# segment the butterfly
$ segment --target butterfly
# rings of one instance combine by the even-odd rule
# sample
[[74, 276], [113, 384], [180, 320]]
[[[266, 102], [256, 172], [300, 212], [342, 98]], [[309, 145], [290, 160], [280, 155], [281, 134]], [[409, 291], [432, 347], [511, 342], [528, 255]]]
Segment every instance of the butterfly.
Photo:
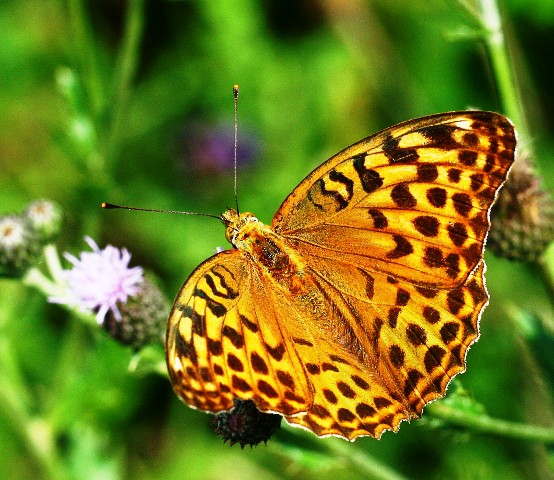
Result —
[[485, 265], [483, 257], [491, 207], [513, 164], [516, 141], [513, 125], [501, 114], [481, 111], [460, 111], [433, 115], [400, 123], [357, 142], [320, 165], [293, 190], [275, 214], [271, 226], [263, 224], [252, 214], [229, 209], [220, 216], [226, 228], [226, 238], [235, 248], [217, 253], [195, 269], [177, 295], [167, 324], [166, 353], [170, 380], [177, 395], [190, 407], [213, 413], [231, 410], [235, 399], [252, 400], [260, 411], [281, 414], [289, 424], [306, 428], [321, 437], [332, 435], [352, 440], [360, 436], [380, 437], [385, 430], [398, 430], [401, 421], [420, 417], [425, 404], [444, 395], [451, 379], [466, 368], [466, 352], [479, 335], [479, 319], [489, 299], [484, 280]]

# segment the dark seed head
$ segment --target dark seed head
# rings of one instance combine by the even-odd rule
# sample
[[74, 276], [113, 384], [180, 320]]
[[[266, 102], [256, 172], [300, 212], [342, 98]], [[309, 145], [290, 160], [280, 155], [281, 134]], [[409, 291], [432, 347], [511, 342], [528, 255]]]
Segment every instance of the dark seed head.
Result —
[[146, 277], [141, 284], [140, 289], [135, 296], [129, 298], [125, 304], [118, 303], [118, 307], [121, 314], [121, 319], [116, 319], [112, 311], [108, 312], [102, 325], [114, 339], [125, 345], [131, 346], [137, 350], [149, 344], [163, 343], [169, 309], [169, 303], [159, 288]]
[[554, 201], [550, 193], [542, 188], [540, 179], [533, 170], [529, 160], [524, 154], [519, 154], [507, 182], [501, 191], [492, 211], [491, 218], [492, 223], [488, 241], [488, 247], [499, 256], [515, 260], [526, 261], [533, 261], [538, 259], [547, 247], [554, 239]]
[[262, 442], [266, 443], [280, 426], [282, 416], [277, 414], [271, 414], [260, 412], [256, 407], [253, 401], [234, 399], [234, 408], [229, 412], [224, 412], [216, 415], [213, 420], [216, 434], [222, 437], [225, 444], [228, 440], [231, 447], [238, 442], [243, 449], [245, 445], [256, 446]]

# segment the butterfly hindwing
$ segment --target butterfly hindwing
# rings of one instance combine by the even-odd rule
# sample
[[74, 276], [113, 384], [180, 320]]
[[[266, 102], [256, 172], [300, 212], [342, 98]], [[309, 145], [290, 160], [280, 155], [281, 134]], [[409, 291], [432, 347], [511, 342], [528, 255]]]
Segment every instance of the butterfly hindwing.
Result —
[[193, 407], [207, 411], [216, 412], [232, 409], [234, 398], [253, 399], [260, 410], [292, 414], [305, 410], [311, 401], [311, 394], [298, 353], [290, 343], [291, 331], [279, 321], [284, 315], [272, 305], [280, 299], [272, 299], [272, 292], [265, 292], [257, 266], [247, 261], [243, 252], [239, 250], [229, 250], [220, 253], [209, 259], [197, 268], [189, 278], [175, 300], [169, 320], [166, 342], [167, 362], [173, 387], [186, 403]]
[[[336, 329], [350, 342], [341, 344], [327, 337], [321, 338], [316, 346], [318, 351], [335, 351], [334, 362], [328, 361], [326, 368], [314, 369], [308, 380], [314, 384], [314, 403], [307, 413], [285, 418], [289, 423], [305, 426], [320, 436], [335, 435], [351, 439], [364, 435], [379, 437], [386, 429], [396, 430], [402, 420], [418, 417], [427, 403], [444, 395], [448, 384], [455, 375], [465, 370], [465, 358], [468, 348], [479, 337], [478, 322], [488, 297], [483, 281], [484, 262], [481, 262], [462, 287], [451, 290], [426, 289], [373, 275], [375, 283], [368, 283], [368, 272], [357, 271], [359, 289], [345, 288], [344, 280], [336, 281], [340, 267], [330, 276], [325, 268], [337, 265], [323, 264], [316, 276], [319, 291], [325, 292], [327, 303], [335, 314]], [[371, 299], [362, 290], [371, 284]], [[356, 273], [349, 278], [355, 280]]]

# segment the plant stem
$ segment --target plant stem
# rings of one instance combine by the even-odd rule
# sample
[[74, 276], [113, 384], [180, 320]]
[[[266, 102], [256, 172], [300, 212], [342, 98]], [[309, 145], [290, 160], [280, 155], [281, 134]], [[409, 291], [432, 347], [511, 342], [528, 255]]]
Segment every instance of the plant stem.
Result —
[[54, 244], [47, 244], [43, 250], [44, 256], [48, 270], [55, 283], [60, 284], [64, 283], [63, 274], [63, 270], [57, 249]]
[[503, 108], [506, 114], [513, 122], [516, 126], [520, 136], [525, 139], [529, 139], [528, 130], [515, 78], [510, 60], [502, 26], [502, 21], [496, 0], [479, 0], [479, 19], [485, 30], [485, 42], [489, 53], [490, 59]]
[[358, 470], [366, 475], [373, 480], [406, 480], [406, 478], [389, 467], [377, 461], [372, 455], [357, 448], [353, 448], [350, 442], [336, 440], [325, 442], [325, 447], [333, 453], [343, 458], [355, 466]]
[[126, 113], [126, 108], [131, 84], [137, 69], [139, 48], [142, 37], [144, 22], [144, 0], [130, 0], [126, 17], [124, 36], [115, 76], [114, 89], [113, 105], [110, 128], [106, 148], [106, 158], [112, 161], [116, 158], [120, 147], [121, 137], [121, 130]]
[[[521, 102], [516, 80], [513, 71], [503, 31], [501, 18], [496, 0], [479, 0], [479, 20], [487, 32], [485, 39], [495, 76], [502, 104], [507, 115], [515, 123], [519, 136], [519, 142], [523, 143], [525, 150], [531, 151], [529, 130]], [[548, 262], [544, 256], [538, 263], [541, 274], [549, 293], [550, 301], [554, 304], [554, 262]], [[514, 168], [517, 168], [517, 160]]]
[[92, 111], [97, 115], [103, 104], [102, 97], [102, 90], [97, 68], [94, 50], [94, 41], [88, 24], [83, 0], [69, 0], [69, 18], [71, 23], [73, 38], [75, 43], [76, 61], [79, 65], [81, 76], [86, 86], [88, 100], [90, 103]]
[[30, 396], [25, 390], [22, 381], [17, 387], [14, 383], [15, 377], [6, 373], [10, 369], [7, 364], [12, 362], [8, 340], [3, 340], [0, 345], [0, 382], [0, 404], [7, 417], [11, 422], [13, 428], [23, 441], [32, 457], [45, 473], [45, 477], [55, 480], [65, 478], [63, 466], [56, 450], [51, 428], [44, 420], [32, 417], [28, 411], [29, 407], [28, 403], [22, 400]]
[[543, 427], [496, 419], [483, 414], [478, 415], [455, 409], [445, 404], [445, 402], [436, 402], [428, 407], [428, 413], [449, 423], [454, 425], [466, 427], [474, 431], [508, 438], [512, 438], [522, 440], [539, 442], [547, 444], [554, 445], [554, 428]]
[[543, 254], [540, 258], [537, 263], [541, 276], [543, 282], [547, 291], [550, 303], [554, 308], [554, 246], [551, 244]]
[[60, 285], [55, 283], [48, 278], [39, 270], [35, 266], [34, 268], [29, 269], [23, 278], [22, 281], [24, 285], [29, 286], [35, 288], [46, 296], [55, 296], [61, 294], [61, 289]]
[[[331, 455], [334, 461], [339, 461], [343, 463], [350, 464], [356, 468], [356, 470], [364, 474], [369, 478], [373, 480], [406, 480], [406, 478], [388, 466], [376, 460], [374, 456], [367, 452], [362, 450], [352, 443], [345, 440], [333, 439], [326, 439], [323, 441], [319, 441], [317, 446], [326, 450], [326, 454]], [[287, 427], [287, 433], [295, 436], [301, 439], [303, 434], [300, 429], [292, 426]], [[285, 455], [289, 449], [284, 448]], [[306, 453], [310, 450], [306, 448]]]
[[[52, 296], [55, 297], [63, 294], [63, 288], [61, 284], [55, 283], [46, 277], [41, 271], [34, 267], [26, 273], [22, 280], [22, 283], [27, 286], [32, 287], [48, 297]], [[87, 325], [97, 327], [97, 323], [93, 314], [91, 313], [81, 311], [76, 308], [63, 304], [60, 305], [71, 313], [74, 317]]]

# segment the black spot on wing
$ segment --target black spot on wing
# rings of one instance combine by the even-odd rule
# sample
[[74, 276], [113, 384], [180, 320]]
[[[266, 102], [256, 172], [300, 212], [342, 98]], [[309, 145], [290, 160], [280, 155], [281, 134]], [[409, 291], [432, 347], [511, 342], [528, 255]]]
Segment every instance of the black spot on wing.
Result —
[[238, 331], [231, 327], [227, 325], [225, 325], [222, 330], [222, 335], [228, 338], [231, 342], [235, 348], [239, 349], [244, 346], [244, 337]]
[[[210, 273], [217, 277], [220, 281], [221, 285], [226, 291], [225, 298], [230, 299], [234, 299], [238, 297], [239, 292], [231, 288], [226, 281], [225, 277], [220, 273], [213, 269]], [[225, 269], [231, 278], [235, 279], [234, 275], [229, 270]], [[206, 280], [208, 277], [206, 275]]]
[[438, 170], [435, 164], [421, 163], [423, 164], [418, 165], [417, 170], [418, 181], [422, 182], [431, 183], [435, 181], [438, 177]]
[[453, 135], [457, 128], [450, 125], [430, 125], [419, 130], [420, 133], [430, 141], [424, 146], [447, 150], [458, 149], [461, 145], [454, 139]]
[[319, 179], [315, 184], [319, 188], [321, 195], [328, 197], [335, 201], [337, 205], [337, 211], [344, 209], [348, 205], [348, 201], [342, 197], [338, 191], [332, 190], [328, 190], [325, 185], [324, 179]]
[[385, 216], [383, 212], [377, 209], [371, 208], [372, 209], [368, 209], [368, 213], [372, 219], [374, 228], [381, 229], [386, 228], [388, 225], [388, 220], [386, 216]]
[[383, 152], [388, 159], [390, 164], [399, 164], [414, 163], [419, 159], [419, 155], [416, 148], [409, 148], [399, 147], [399, 138], [394, 138], [389, 135], [382, 144], [382, 148]]
[[375, 191], [383, 185], [384, 181], [382, 177], [375, 170], [369, 169], [365, 167], [365, 155], [361, 154], [353, 158], [353, 164], [354, 168], [357, 173], [363, 189], [367, 193], [371, 193]]
[[329, 172], [329, 177], [332, 181], [340, 183], [344, 185], [347, 192], [347, 196], [346, 200], [348, 201], [352, 198], [354, 189], [354, 182], [349, 178], [342, 173], [335, 171], [337, 170], [333, 170]]
[[417, 204], [417, 200], [412, 194], [409, 189], [408, 185], [405, 183], [396, 184], [393, 188], [391, 192], [391, 197], [397, 206], [401, 208], [414, 208]]
[[393, 239], [396, 244], [395, 248], [391, 251], [387, 252], [386, 257], [390, 259], [395, 259], [403, 257], [412, 254], [414, 250], [412, 245], [409, 240], [404, 237], [400, 235], [393, 235]]
[[212, 314], [219, 318], [223, 316], [227, 313], [227, 308], [223, 305], [212, 298], [201, 289], [197, 287], [194, 291], [193, 295], [199, 298], [204, 299], [206, 303], [206, 307], [212, 312]]

